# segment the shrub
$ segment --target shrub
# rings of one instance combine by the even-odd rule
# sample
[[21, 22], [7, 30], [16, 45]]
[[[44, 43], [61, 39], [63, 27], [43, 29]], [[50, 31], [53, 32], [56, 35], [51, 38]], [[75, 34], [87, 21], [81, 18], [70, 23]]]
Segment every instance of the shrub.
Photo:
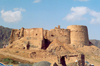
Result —
[[3, 59], [2, 62], [6, 64], [11, 63], [14, 61], [8, 58], [5, 59]]
[[7, 58], [6, 58], [1, 61], [6, 64], [12, 63], [15, 64], [18, 64], [18, 61], [15, 61], [11, 59]]
[[19, 53], [19, 51], [16, 51], [16, 53]]

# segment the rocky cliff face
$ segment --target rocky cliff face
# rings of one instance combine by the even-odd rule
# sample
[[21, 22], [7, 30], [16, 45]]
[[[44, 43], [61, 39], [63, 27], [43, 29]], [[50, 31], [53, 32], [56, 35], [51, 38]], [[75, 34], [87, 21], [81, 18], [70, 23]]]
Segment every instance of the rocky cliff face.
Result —
[[1, 26], [0, 27], [0, 48], [2, 48], [4, 44], [8, 44], [9, 39], [10, 41], [10, 37], [11, 31], [12, 29]]

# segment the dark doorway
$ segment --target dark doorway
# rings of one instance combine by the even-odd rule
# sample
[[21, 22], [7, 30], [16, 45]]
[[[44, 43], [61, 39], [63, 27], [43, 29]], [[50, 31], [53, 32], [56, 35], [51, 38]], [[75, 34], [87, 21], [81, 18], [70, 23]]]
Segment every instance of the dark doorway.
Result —
[[64, 66], [67, 66], [65, 61], [65, 57], [64, 56], [60, 59], [60, 63]]
[[86, 65], [85, 64], [85, 55], [83, 54], [81, 54], [81, 58], [82, 66]]
[[30, 47], [30, 42], [28, 42], [27, 47], [28, 51]]
[[45, 49], [47, 49], [47, 48], [51, 42], [47, 39], [45, 39]]

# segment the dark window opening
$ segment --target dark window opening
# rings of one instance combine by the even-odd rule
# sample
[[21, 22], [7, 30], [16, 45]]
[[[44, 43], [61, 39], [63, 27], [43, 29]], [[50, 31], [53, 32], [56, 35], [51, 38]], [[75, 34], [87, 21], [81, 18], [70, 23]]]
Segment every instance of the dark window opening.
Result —
[[36, 35], [37, 37], [37, 34]]
[[54, 37], [54, 35], [50, 35], [53, 37]]
[[22, 48], [25, 49], [25, 47]]

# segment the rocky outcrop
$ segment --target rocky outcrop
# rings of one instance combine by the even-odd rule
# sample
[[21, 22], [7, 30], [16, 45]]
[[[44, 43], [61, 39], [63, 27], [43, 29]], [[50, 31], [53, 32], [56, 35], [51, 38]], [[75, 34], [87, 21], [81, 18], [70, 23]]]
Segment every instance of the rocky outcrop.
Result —
[[50, 66], [52, 64], [46, 61], [40, 61], [42, 62], [38, 62], [33, 65], [34, 66]]
[[54, 40], [51, 44], [50, 42], [50, 44], [46, 50], [53, 53], [53, 54], [57, 55], [61, 55], [65, 53], [69, 53], [69, 51], [65, 49], [65, 48], [61, 42], [59, 40], [55, 39]]
[[4, 45], [8, 45], [9, 44], [11, 31], [13, 29], [1, 26], [0, 27], [0, 48], [3, 48]]

